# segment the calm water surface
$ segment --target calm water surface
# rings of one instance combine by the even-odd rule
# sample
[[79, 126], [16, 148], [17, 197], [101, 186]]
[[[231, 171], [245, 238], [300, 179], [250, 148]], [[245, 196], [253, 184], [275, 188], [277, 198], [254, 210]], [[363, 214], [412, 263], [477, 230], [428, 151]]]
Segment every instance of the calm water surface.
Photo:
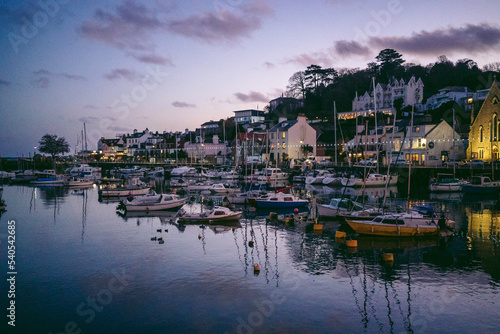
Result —
[[[159, 216], [121, 216], [116, 213], [117, 201], [99, 201], [96, 188], [73, 190], [62, 188], [37, 188], [26, 186], [5, 186], [3, 192], [8, 211], [0, 217], [0, 249], [3, 278], [7, 272], [7, 224], [10, 219], [16, 221], [16, 328], [7, 326], [7, 299], [3, 298], [2, 333], [301, 333], [415, 333], [500, 332], [500, 289], [499, 204], [497, 198], [464, 199], [455, 195], [418, 199], [446, 210], [457, 221], [459, 230], [451, 241], [423, 240], [389, 240], [382, 238], [358, 238], [358, 248], [350, 249], [333, 238], [338, 222], [327, 222], [323, 233], [315, 234], [310, 227], [305, 225], [266, 224], [265, 214], [252, 213], [232, 226], [177, 225], [172, 219], [173, 212]], [[326, 187], [310, 187], [302, 190], [324, 201], [340, 192]], [[388, 267], [379, 261], [382, 252], [394, 253], [394, 264]], [[377, 190], [370, 190], [367, 201], [381, 195]], [[2, 294], [7, 295], [6, 279], [2, 279]], [[260, 265], [260, 273], [256, 276], [252, 267], [256, 263]], [[162, 236], [164, 245], [150, 239]], [[254, 248], [248, 245], [249, 240], [254, 240]]]

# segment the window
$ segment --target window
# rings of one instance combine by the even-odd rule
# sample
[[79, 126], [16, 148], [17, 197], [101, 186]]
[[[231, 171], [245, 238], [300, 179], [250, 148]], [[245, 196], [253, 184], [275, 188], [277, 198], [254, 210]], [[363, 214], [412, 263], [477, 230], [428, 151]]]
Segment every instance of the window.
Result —
[[282, 132], [282, 138], [285, 138], [285, 132]]
[[274, 133], [271, 133], [271, 139], [274, 139]]
[[277, 146], [277, 148], [280, 149], [280, 143], [278, 141]]
[[418, 138], [418, 142], [417, 145], [418, 147], [422, 147], [422, 139], [420, 138]]
[[286, 145], [285, 147], [285, 142], [282, 143], [282, 148], [285, 149]]
[[479, 129], [479, 141], [482, 142], [483, 142], [483, 129], [482, 125]]
[[498, 131], [497, 124], [498, 120], [497, 119], [497, 115], [495, 114], [493, 115], [492, 128], [492, 133], [493, 131], [492, 137], [492, 141], [497, 141]]
[[271, 144], [271, 149], [274, 149], [274, 144], [275, 143]]

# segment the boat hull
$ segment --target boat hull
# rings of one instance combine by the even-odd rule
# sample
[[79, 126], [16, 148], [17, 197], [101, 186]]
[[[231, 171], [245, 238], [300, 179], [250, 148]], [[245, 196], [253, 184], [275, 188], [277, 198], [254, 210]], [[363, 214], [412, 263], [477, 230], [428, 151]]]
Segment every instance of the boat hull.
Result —
[[431, 192], [458, 192], [462, 191], [462, 185], [460, 184], [431, 184], [429, 187], [429, 188]]
[[126, 210], [129, 211], [159, 211], [164, 210], [177, 209], [181, 207], [186, 203], [186, 199], [184, 197], [183, 199], [161, 203], [148, 203], [136, 205], [128, 204], [126, 204]]
[[101, 190], [100, 195], [104, 197], [117, 197], [126, 196], [133, 195], [131, 196], [143, 195], [147, 194], [150, 190], [150, 186], [146, 188], [134, 189], [105, 189]]
[[463, 185], [461, 190], [465, 193], [472, 194], [499, 194], [500, 192], [500, 186], [493, 186], [475, 185], [467, 184], [469, 185]]
[[232, 221], [237, 220], [242, 217], [242, 213], [240, 212], [233, 214], [218, 218], [212, 217], [200, 217], [199, 215], [195, 215], [191, 216], [187, 215], [181, 217], [180, 216], [178, 220], [182, 222], [193, 222], [208, 223], [212, 223], [224, 221]]
[[[269, 201], [255, 200], [255, 205], [259, 208], [292, 208], [306, 206], [310, 203], [307, 201], [301, 201], [281, 202], [277, 201], [275, 202]], [[250, 200], [249, 198], [249, 203], [253, 203]]]
[[358, 234], [393, 237], [412, 237], [433, 236], [438, 234], [439, 230], [437, 226], [433, 225], [417, 225], [413, 226], [403, 225], [397, 225], [381, 224], [373, 223], [369, 221], [365, 221], [355, 220], [346, 219], [346, 223]]

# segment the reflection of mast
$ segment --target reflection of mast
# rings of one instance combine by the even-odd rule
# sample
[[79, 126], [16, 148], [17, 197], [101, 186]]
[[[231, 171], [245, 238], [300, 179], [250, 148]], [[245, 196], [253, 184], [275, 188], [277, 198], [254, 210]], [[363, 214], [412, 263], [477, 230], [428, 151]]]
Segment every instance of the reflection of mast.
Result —
[[83, 244], [84, 238], [84, 231], [86, 223], [87, 207], [88, 202], [87, 189], [85, 189], [84, 191], [83, 189], [82, 208], [82, 232], [81, 236], [82, 242]]

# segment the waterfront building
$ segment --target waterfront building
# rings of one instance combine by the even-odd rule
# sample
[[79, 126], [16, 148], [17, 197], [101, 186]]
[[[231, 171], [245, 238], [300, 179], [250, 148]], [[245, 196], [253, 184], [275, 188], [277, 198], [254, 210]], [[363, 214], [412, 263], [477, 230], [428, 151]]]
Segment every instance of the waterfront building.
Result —
[[499, 156], [500, 134], [500, 123], [499, 119], [500, 115], [500, 89], [496, 80], [495, 79], [487, 94], [485, 100], [476, 116], [472, 110], [471, 117], [471, 123], [469, 135], [469, 146], [467, 150], [467, 159], [477, 159], [485, 161], [489, 161], [498, 160]]
[[452, 86], [448, 86], [438, 90], [438, 94], [435, 94], [428, 98], [425, 104], [425, 109], [428, 110], [436, 109], [443, 104], [452, 101], [456, 102], [458, 105], [463, 106], [467, 103], [468, 99], [473, 97], [474, 92], [467, 87]]
[[123, 136], [117, 136], [117, 138], [107, 139], [102, 137], [98, 140], [97, 147], [97, 152], [101, 153], [103, 159], [108, 160], [115, 160], [124, 155], [125, 146], [125, 142]]
[[269, 130], [270, 155], [270, 159], [281, 161], [293, 158], [305, 158], [310, 155], [316, 156], [316, 130], [306, 122], [307, 120], [304, 114], [299, 114], [296, 120], [287, 120], [283, 118], [279, 118], [279, 123]]

